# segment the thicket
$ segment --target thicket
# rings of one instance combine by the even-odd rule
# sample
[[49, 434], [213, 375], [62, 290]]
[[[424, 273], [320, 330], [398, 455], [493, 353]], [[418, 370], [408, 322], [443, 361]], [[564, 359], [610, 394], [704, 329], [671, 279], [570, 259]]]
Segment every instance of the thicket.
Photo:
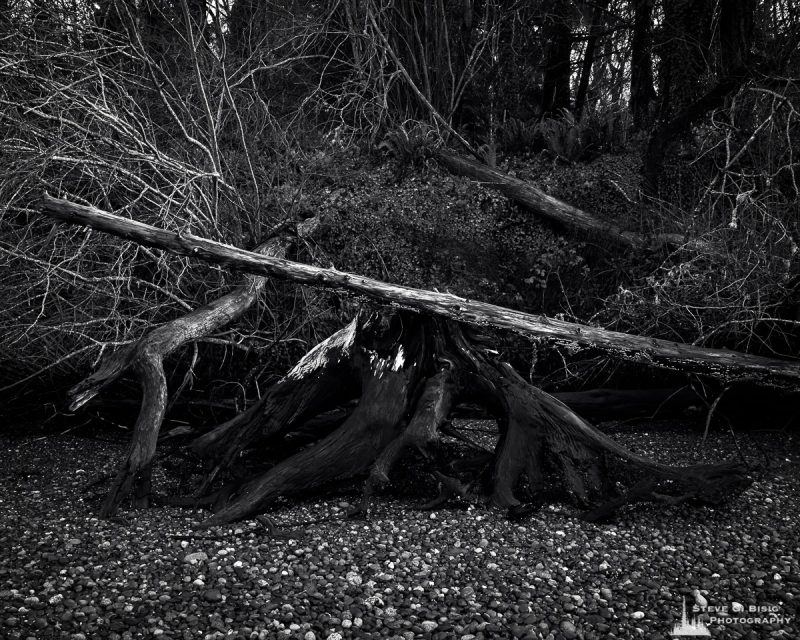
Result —
[[[798, 335], [798, 85], [793, 81], [800, 19], [787, 0], [732, 3], [620, 0], [591, 3], [412, 0], [173, 2], [111, 0], [91, 5], [40, 0], [0, 4], [0, 387], [9, 400], [39, 401], [43, 390], [54, 391], [53, 401], [111, 350], [136, 339], [153, 326], [217, 297], [238, 279], [219, 269], [82, 230], [55, 225], [37, 216], [37, 200], [44, 191], [165, 227], [251, 248], [285, 220], [321, 213], [324, 230], [314, 241], [297, 247], [300, 258], [391, 280], [656, 336], [756, 352], [795, 355]], [[190, 378], [207, 395], [248, 403], [272, 376], [351, 315], [353, 302], [328, 293], [272, 282], [256, 313], [196, 344], [173, 363], [173, 387]], [[445, 174], [429, 157], [438, 145], [448, 145], [533, 182], [553, 195], [627, 228], [644, 231], [681, 230], [692, 239], [684, 247], [657, 248], [643, 256], [620, 255], [588, 238], [572, 238], [535, 220], [486, 188]], [[510, 341], [505, 345], [524, 367], [529, 347]]]

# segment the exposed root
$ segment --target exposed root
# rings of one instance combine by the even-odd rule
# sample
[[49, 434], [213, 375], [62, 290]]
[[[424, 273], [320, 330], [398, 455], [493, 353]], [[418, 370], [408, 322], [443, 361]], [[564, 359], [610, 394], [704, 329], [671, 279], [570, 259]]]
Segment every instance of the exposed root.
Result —
[[[675, 503], [685, 500], [715, 501], [744, 488], [751, 482], [743, 465], [736, 463], [671, 467], [632, 453], [587, 423], [562, 402], [526, 382], [509, 365], [497, 361], [456, 323], [402, 312], [387, 314], [360, 314], [353, 323], [313, 350], [243, 418], [226, 423], [197, 441], [192, 449], [216, 454], [216, 477], [233, 470], [231, 464], [245, 448], [262, 458], [286, 451], [271, 468], [241, 481], [230, 480], [216, 495], [215, 513], [204, 524], [211, 526], [258, 514], [280, 497], [295, 495], [340, 479], [367, 473], [362, 500], [351, 515], [367, 515], [375, 492], [388, 483], [406, 454], [422, 455], [439, 486], [439, 494], [421, 507], [438, 508], [454, 497], [469, 501], [486, 500], [509, 511], [509, 517], [521, 518], [541, 506], [549, 474], [556, 473], [566, 493], [581, 507], [587, 508], [586, 519], [605, 520], [624, 504], [645, 501]], [[443, 433], [464, 437], [448, 420], [456, 405], [465, 400], [482, 406], [499, 421], [500, 438], [494, 450], [469, 459], [447, 461], [438, 442]], [[359, 402], [350, 413], [320, 415], [337, 405], [345, 405], [357, 394]], [[617, 494], [613, 486], [637, 474], [646, 478]], [[625, 477], [611, 476], [611, 459], [622, 462]], [[209, 490], [212, 482], [207, 477], [202, 489]]]
[[316, 487], [336, 478], [355, 475], [367, 469], [377, 456], [405, 425], [407, 406], [414, 391], [418, 373], [417, 360], [405, 357], [409, 352], [413, 355], [419, 354], [419, 346], [414, 350], [412, 342], [397, 341], [386, 349], [381, 344], [388, 336], [382, 335], [380, 339], [361, 342], [353, 355], [357, 368], [362, 372], [360, 401], [357, 407], [339, 428], [318, 442], [280, 462], [261, 476], [247, 482], [233, 492], [228, 503], [222, 506], [205, 524], [211, 525], [239, 519], [257, 512], [281, 495], [290, 495]]
[[[240, 286], [208, 304], [155, 328], [139, 340], [116, 351], [103, 360], [97, 370], [69, 391], [70, 409], [75, 410], [88, 402], [131, 369], [135, 371], [142, 388], [142, 399], [129, 448], [100, 510], [100, 516], [106, 518], [112, 516], [126, 499], [132, 495], [135, 507], [148, 506], [151, 489], [151, 468], [160, 430], [167, 410], [167, 386], [163, 368], [163, 359], [182, 346], [210, 333], [238, 318], [254, 304], [265, 287], [266, 277], [246, 275]], [[256, 252], [282, 258], [291, 242], [286, 236], [272, 238], [258, 247]], [[231, 421], [237, 423], [244, 420], [238, 418]]]
[[408, 448], [414, 447], [429, 460], [433, 458], [432, 448], [438, 443], [440, 426], [448, 417], [452, 404], [453, 375], [450, 367], [445, 367], [430, 378], [426, 380], [420, 398], [416, 403], [414, 415], [407, 427], [382, 451], [373, 465], [367, 483], [376, 488], [389, 482], [389, 471]]
[[166, 410], [167, 400], [167, 384], [161, 357], [153, 356], [137, 360], [137, 370], [141, 383], [143, 400], [134, 428], [134, 434], [123, 462], [100, 509], [100, 516], [104, 518], [114, 514], [123, 500], [133, 492], [135, 506], [140, 507], [147, 507], [151, 488], [151, 464], [156, 449], [158, 434]]

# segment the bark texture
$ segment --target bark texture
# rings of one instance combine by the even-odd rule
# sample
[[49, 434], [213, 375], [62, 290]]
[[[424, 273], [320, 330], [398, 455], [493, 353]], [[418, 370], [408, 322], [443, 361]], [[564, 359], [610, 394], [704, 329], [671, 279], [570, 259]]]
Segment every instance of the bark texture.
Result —
[[656, 98], [652, 66], [652, 11], [655, 0], [634, 0], [634, 23], [632, 36], [630, 101], [629, 107], [632, 114], [635, 128], [640, 130], [649, 125], [651, 118], [651, 107]]
[[595, 55], [599, 33], [605, 21], [605, 14], [609, 0], [599, 0], [595, 5], [590, 26], [585, 50], [583, 56], [580, 78], [576, 94], [574, 108], [573, 110], [578, 120], [581, 120], [586, 103], [592, 71], [595, 60]]
[[[207, 499], [199, 492], [194, 499], [214, 503], [215, 513], [204, 524], [211, 526], [251, 517], [270, 507], [278, 498], [305, 493], [339, 479], [366, 476], [360, 514], [367, 514], [375, 494], [398, 474], [408, 456], [423, 456], [425, 467], [438, 482], [441, 492], [428, 506], [440, 505], [451, 497], [488, 502], [517, 515], [540, 500], [548, 485], [560, 485], [592, 520], [604, 519], [629, 502], [656, 500], [675, 502], [690, 499], [716, 503], [750, 485], [747, 467], [739, 462], [674, 468], [634, 454], [588, 424], [562, 402], [525, 382], [509, 365], [494, 358], [471, 328], [445, 319], [394, 311], [360, 315], [350, 324], [313, 350], [276, 386], [338, 381], [342, 405], [357, 397], [355, 409], [333, 429], [321, 429], [315, 436], [306, 430], [300, 444], [291, 445], [292, 432], [302, 429], [303, 420], [258, 410], [258, 419], [245, 421], [234, 428], [223, 424], [202, 439], [220, 438], [241, 453], [267, 458], [276, 450], [282, 452], [266, 470], [239, 480], [228, 480]], [[439, 444], [443, 434], [469, 441], [449, 419], [455, 405], [467, 400], [482, 405], [498, 422], [500, 437], [494, 451], [482, 453], [475, 465], [447, 456]], [[232, 461], [224, 448], [198, 446], [194, 449], [209, 458], [217, 476], [230, 478]], [[284, 401], [294, 407], [305, 400], [298, 386]], [[611, 472], [613, 461], [624, 473]], [[301, 413], [310, 419], [307, 404]], [[331, 406], [325, 401], [316, 410]], [[326, 397], [335, 403], [336, 393]]]
[[546, 193], [526, 182], [483, 164], [445, 150], [438, 150], [435, 155], [437, 161], [455, 175], [468, 177], [498, 191], [511, 200], [547, 220], [587, 237], [618, 246], [638, 249], [661, 244], [681, 244], [687, 241], [682, 234], [662, 234], [655, 236], [648, 236], [622, 229], [611, 223], [603, 221]]
[[713, 349], [619, 332], [522, 312], [453, 295], [392, 284], [330, 268], [322, 268], [247, 251], [187, 234], [178, 234], [114, 215], [95, 208], [45, 196], [42, 203], [42, 212], [53, 218], [90, 227], [143, 244], [198, 258], [236, 270], [256, 275], [271, 276], [307, 285], [338, 289], [347, 292], [365, 295], [383, 303], [477, 326], [492, 326], [521, 334], [602, 349], [616, 356], [637, 362], [709, 375], [722, 379], [749, 378], [755, 382], [796, 382], [800, 377], [800, 364], [795, 361], [763, 357], [721, 349]]
[[[439, 505], [454, 495], [467, 500], [485, 499], [517, 516], [540, 500], [549, 478], [556, 477], [559, 485], [595, 520], [604, 519], [629, 502], [652, 500], [674, 502], [691, 499], [715, 503], [749, 485], [748, 467], [739, 463], [670, 467], [632, 453], [582, 419], [559, 400], [527, 383], [506, 363], [496, 360], [473, 325], [486, 324], [581, 339], [585, 333], [618, 349], [641, 343], [668, 362], [693, 362], [716, 371], [727, 365], [753, 373], [800, 377], [795, 364], [644, 339], [541, 318], [433, 292], [410, 289], [235, 248], [187, 235], [178, 235], [72, 203], [46, 197], [43, 211], [57, 218], [89, 225], [130, 239], [242, 269], [257, 276], [275, 275], [298, 282], [355, 290], [396, 306], [383, 314], [362, 312], [348, 325], [314, 348], [252, 408], [193, 441], [189, 450], [207, 461], [206, 474], [188, 504], [213, 504], [214, 512], [205, 525], [228, 523], [261, 513], [278, 499], [321, 488], [332, 481], [366, 475], [361, 511], [368, 514], [370, 501], [408, 454], [424, 456], [442, 491], [430, 504]], [[241, 314], [261, 280], [251, 278], [230, 298], [234, 305], [216, 303], [154, 331], [117, 362], [76, 394], [83, 402], [111, 376], [134, 364], [142, 382], [143, 402], [131, 446], [101, 513], [107, 517], [131, 491], [138, 505], [145, 504], [150, 491], [149, 473], [167, 400], [162, 356], [183, 342]], [[440, 454], [440, 436], [445, 433], [470, 442], [449, 420], [454, 407], [463, 402], [480, 405], [498, 422], [500, 438], [493, 452], [482, 451], [473, 462], [447, 459]], [[242, 467], [248, 452], [262, 464]], [[623, 464], [623, 473], [610, 472], [609, 461]], [[685, 361], [690, 354], [701, 359]]]
[[[71, 411], [78, 409], [127, 372], [132, 370], [138, 378], [142, 389], [141, 401], [128, 450], [101, 508], [101, 517], [112, 516], [126, 498], [134, 494], [136, 506], [147, 506], [151, 488], [151, 467], [160, 430], [166, 413], [168, 396], [167, 383], [163, 365], [164, 358], [183, 346], [212, 333], [241, 317], [256, 301], [265, 288], [266, 278], [262, 276], [245, 275], [241, 284], [228, 294], [183, 316], [157, 327], [135, 342], [114, 352], [103, 360], [95, 371], [68, 392]], [[255, 253], [271, 257], [283, 257], [291, 240], [287, 236], [271, 238], [255, 249]]]

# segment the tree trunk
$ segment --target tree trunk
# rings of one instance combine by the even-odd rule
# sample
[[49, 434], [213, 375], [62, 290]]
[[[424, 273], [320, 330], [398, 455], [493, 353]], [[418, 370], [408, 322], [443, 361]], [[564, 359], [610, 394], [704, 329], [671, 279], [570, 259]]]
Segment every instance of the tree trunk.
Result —
[[757, 5], [756, 0], [738, 0], [734, 2], [727, 2], [721, 3], [719, 11], [719, 37], [720, 45], [719, 56], [720, 68], [722, 75], [731, 75], [738, 69], [742, 68], [749, 63], [754, 25], [754, 15]]
[[236, 0], [230, 10], [230, 15], [227, 21], [228, 30], [225, 36], [227, 45], [230, 49], [231, 54], [237, 59], [242, 60], [247, 58], [257, 52], [258, 48], [263, 45], [266, 50], [273, 44], [267, 40], [269, 33], [268, 15], [269, 3], [253, 0]]
[[574, 111], [576, 118], [580, 121], [584, 109], [593, 67], [597, 42], [598, 38], [598, 33], [605, 21], [604, 16], [608, 4], [608, 0], [600, 0], [594, 8], [591, 25], [589, 26], [587, 42], [583, 61], [579, 83], [575, 98]]
[[693, 102], [703, 93], [703, 80], [708, 68], [714, 10], [714, 3], [709, 0], [663, 0], [662, 5], [664, 15], [659, 45], [657, 50], [660, 59], [659, 70], [660, 95], [661, 99], [659, 116], [661, 120], [669, 120], [676, 114]]
[[653, 129], [648, 142], [643, 169], [643, 186], [646, 193], [654, 196], [658, 194], [658, 179], [662, 171], [666, 154], [673, 143], [694, 123], [711, 111], [724, 105], [727, 98], [741, 87], [748, 78], [743, 69], [739, 69], [735, 73], [720, 80], [712, 89], [677, 113], [671, 120], [663, 121]]
[[634, 26], [632, 35], [630, 108], [633, 118], [634, 127], [639, 130], [649, 126], [651, 115], [651, 106], [656, 97], [653, 78], [652, 61], [652, 10], [654, 0], [634, 0]]
[[570, 61], [572, 41], [572, 35], [568, 17], [569, 5], [565, 0], [553, 0], [544, 4], [544, 24], [542, 30], [544, 41], [544, 75], [543, 79], [541, 112], [543, 116], [557, 116], [563, 109], [569, 109], [570, 103], [570, 84], [571, 66]]
[[660, 41], [657, 48], [659, 59], [659, 93], [658, 122], [649, 139], [643, 167], [643, 187], [646, 194], [653, 196], [658, 196], [658, 181], [669, 146], [689, 133], [692, 124], [712, 109], [722, 105], [728, 94], [740, 85], [736, 82], [731, 82], [733, 75], [723, 78], [710, 90], [704, 92], [703, 81], [708, 69], [712, 22], [714, 7], [710, 0], [665, 0], [663, 4], [664, 15]]

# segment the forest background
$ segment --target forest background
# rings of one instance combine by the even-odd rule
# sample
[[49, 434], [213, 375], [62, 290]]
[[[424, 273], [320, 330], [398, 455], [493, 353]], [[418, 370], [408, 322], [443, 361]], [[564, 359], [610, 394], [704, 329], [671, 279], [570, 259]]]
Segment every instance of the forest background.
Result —
[[[800, 12], [789, 0], [726, 2], [677, 0], [507, 1], [377, 0], [226, 2], [0, 0], [0, 292], [0, 389], [8, 416], [52, 417], [63, 411], [65, 391], [113, 351], [136, 341], [154, 327], [217, 298], [237, 284], [239, 276], [223, 269], [43, 218], [38, 207], [43, 192], [169, 229], [252, 249], [285, 223], [315, 217], [319, 228], [296, 242], [292, 256], [301, 261], [632, 333], [764, 355], [793, 356], [798, 345], [798, 84]], [[170, 355], [167, 371], [175, 410], [213, 412], [218, 420], [250, 404], [306, 351], [351, 319], [363, 299], [270, 280], [254, 309], [235, 323]], [[517, 177], [609, 224], [650, 236], [677, 232], [686, 241], [627, 252], [594, 237], [544, 223], [490, 188], [450, 173], [435, 161], [435, 150], [447, 147]], [[547, 389], [664, 383], [665, 377], [592, 352], [496, 333], [495, 346], [528, 378]], [[136, 397], [135, 381], [124, 379], [115, 398]]]

